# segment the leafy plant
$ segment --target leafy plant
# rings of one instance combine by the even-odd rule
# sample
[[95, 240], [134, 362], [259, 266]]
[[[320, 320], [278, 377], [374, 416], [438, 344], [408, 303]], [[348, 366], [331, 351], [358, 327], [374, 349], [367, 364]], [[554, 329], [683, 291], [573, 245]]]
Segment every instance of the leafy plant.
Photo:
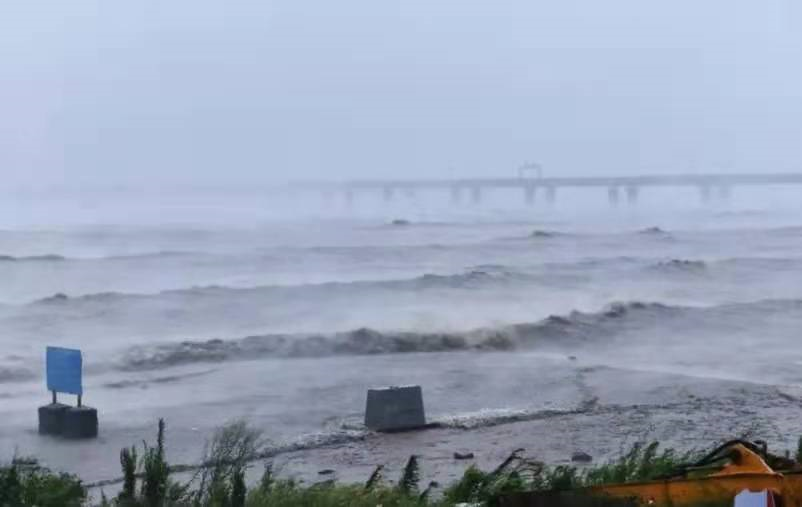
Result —
[[120, 453], [120, 461], [123, 474], [123, 484], [122, 489], [117, 497], [117, 501], [119, 505], [133, 504], [136, 499], [136, 490], [137, 454], [136, 447], [123, 448]]
[[144, 475], [142, 489], [142, 498], [147, 506], [152, 507], [162, 507], [165, 503], [168, 486], [169, 468], [165, 460], [165, 448], [164, 450], [166, 425], [163, 419], [159, 419], [158, 430], [156, 447], [150, 447], [144, 442], [145, 452], [143, 458]]
[[[249, 463], [258, 457], [262, 441], [261, 431], [249, 427], [245, 422], [240, 420], [228, 424], [218, 429], [206, 446], [204, 454], [203, 465], [198, 477], [199, 485], [196, 491], [191, 494], [193, 502], [197, 505], [230, 506], [234, 500], [240, 501], [244, 487], [244, 475]], [[272, 474], [272, 469], [268, 472]]]
[[368, 491], [372, 491], [382, 482], [383, 478], [383, 473], [384, 465], [378, 465], [374, 470], [365, 485], [365, 489]]
[[418, 459], [416, 455], [411, 455], [405, 467], [398, 484], [398, 490], [407, 495], [417, 494], [420, 480], [420, 473]]

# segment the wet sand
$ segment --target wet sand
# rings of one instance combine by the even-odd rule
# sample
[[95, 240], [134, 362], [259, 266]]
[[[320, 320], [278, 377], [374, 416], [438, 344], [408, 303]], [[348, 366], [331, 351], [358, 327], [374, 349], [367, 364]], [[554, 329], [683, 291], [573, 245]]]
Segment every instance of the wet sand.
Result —
[[[413, 453], [420, 457], [424, 479], [446, 484], [458, 478], [466, 466], [473, 464], [490, 471], [516, 449], [523, 448], [528, 456], [550, 464], [569, 464], [573, 453], [580, 451], [590, 454], [596, 463], [615, 459], [636, 442], [657, 440], [668, 446], [683, 450], [712, 448], [718, 442], [737, 437], [767, 440], [771, 451], [781, 453], [786, 449], [795, 449], [797, 437], [801, 434], [802, 399], [798, 388], [786, 389], [770, 386], [605, 370], [585, 374], [586, 381], [593, 384], [611, 381], [623, 384], [627, 393], [604, 392], [594, 389], [600, 396], [596, 403], [569, 413], [534, 414], [527, 420], [466, 429], [448, 428], [388, 435], [371, 434], [363, 440], [324, 448], [289, 453], [275, 459], [276, 466], [286, 475], [313, 482], [330, 478], [318, 475], [319, 470], [335, 469], [337, 479], [346, 482], [363, 482], [378, 464], [385, 464], [388, 478], [398, 477], [409, 455]], [[475, 454], [475, 460], [464, 461], [454, 459], [454, 452]]]

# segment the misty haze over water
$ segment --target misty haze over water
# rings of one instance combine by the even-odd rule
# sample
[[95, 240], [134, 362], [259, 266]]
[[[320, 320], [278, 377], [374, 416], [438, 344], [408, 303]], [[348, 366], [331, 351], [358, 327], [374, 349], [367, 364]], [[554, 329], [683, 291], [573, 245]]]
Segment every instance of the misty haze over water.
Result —
[[[66, 6], [34, 2], [0, 7], [0, 175], [0, 415], [0, 458], [18, 450], [93, 481], [115, 475], [118, 449], [149, 436], [159, 416], [170, 423], [170, 453], [176, 462], [192, 462], [213, 428], [238, 415], [267, 431], [277, 447], [305, 450], [299, 474], [326, 466], [325, 444], [338, 443], [357, 479], [377, 463], [402, 461], [412, 450], [436, 458], [466, 444], [488, 461], [522, 445], [535, 433], [565, 443], [533, 450], [558, 462], [577, 446], [604, 457], [628, 434], [644, 434], [682, 446], [700, 446], [750, 427], [775, 444], [794, 436], [802, 397], [798, 335], [802, 320], [802, 195], [798, 186], [737, 187], [704, 203], [697, 188], [641, 188], [637, 205], [609, 206], [607, 188], [559, 189], [553, 205], [541, 196], [529, 207], [520, 189], [484, 191], [482, 203], [452, 202], [447, 188], [385, 198], [380, 191], [357, 191], [350, 206], [343, 193], [285, 192], [286, 181], [311, 180], [514, 177], [522, 162], [539, 162], [546, 177], [802, 172], [802, 13], [796, 2], [590, 2], [474, 4], [455, 2], [145, 2], [125, 6], [93, 2]], [[35, 407], [48, 401], [42, 380], [45, 345], [80, 347], [85, 354], [85, 400], [100, 409], [101, 439], [77, 445], [36, 436]], [[365, 390], [376, 385], [422, 384], [429, 417], [444, 429], [401, 441], [368, 434], [361, 424]]]
[[643, 3], [636, 0], [480, 3], [450, 0], [377, 3], [354, 0], [335, 2], [307, 1], [235, 2], [145, 0], [125, 6], [93, 0], [71, 5], [38, 1], [5, 3], [0, 9], [0, 104], [0, 161], [6, 185], [131, 183], [157, 188], [160, 183], [281, 181], [290, 178], [308, 178], [508, 175], [524, 160], [538, 161], [553, 176], [624, 173], [797, 171], [802, 161], [802, 37], [799, 30], [802, 8], [794, 0]]

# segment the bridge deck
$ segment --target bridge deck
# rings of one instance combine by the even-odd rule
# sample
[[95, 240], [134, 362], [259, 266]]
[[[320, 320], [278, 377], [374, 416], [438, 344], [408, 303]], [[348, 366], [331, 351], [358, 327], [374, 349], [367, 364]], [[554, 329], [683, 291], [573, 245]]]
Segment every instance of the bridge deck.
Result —
[[453, 188], [457, 187], [470, 188], [525, 188], [534, 186], [539, 187], [665, 187], [692, 186], [698, 187], [713, 186], [802, 185], [802, 173], [773, 173], [769, 174], [692, 174], [606, 177], [510, 178], [426, 179], [323, 181], [297, 182], [296, 187], [311, 189], [380, 189], [395, 188], [400, 189]]

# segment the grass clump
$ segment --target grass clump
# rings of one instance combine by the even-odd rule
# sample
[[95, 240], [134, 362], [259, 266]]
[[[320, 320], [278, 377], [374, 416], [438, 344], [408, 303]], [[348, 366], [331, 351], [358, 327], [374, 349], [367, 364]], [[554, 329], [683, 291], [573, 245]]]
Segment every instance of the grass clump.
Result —
[[460, 480], [446, 489], [443, 493], [443, 498], [447, 505], [462, 503], [478, 503], [492, 507], [498, 504], [499, 500], [502, 495], [526, 491], [550, 489], [551, 485], [548, 470], [542, 463], [523, 457], [523, 449], [519, 449], [514, 452], [494, 470], [488, 473], [481, 470], [477, 466], [472, 466], [467, 469]]
[[420, 475], [418, 460], [417, 456], [411, 455], [405, 467], [401, 478], [399, 481], [398, 488], [401, 493], [408, 495], [417, 494], [419, 489]]
[[384, 479], [384, 467], [380, 465], [374, 471], [364, 485], [338, 485], [331, 481], [310, 485], [305, 485], [292, 479], [280, 480], [275, 477], [272, 465], [268, 464], [258, 486], [248, 494], [245, 507], [297, 507], [304, 506], [327, 507], [375, 507], [379, 504], [383, 507], [436, 507], [453, 505], [441, 500], [431, 500], [431, 494], [437, 483], [430, 483], [425, 491], [419, 493], [420, 469], [418, 457], [413, 455], [408, 461], [397, 483], [389, 485]]
[[103, 507], [246, 507], [247, 491], [245, 480], [245, 472], [249, 463], [257, 456], [261, 433], [248, 427], [244, 422], [235, 422], [218, 429], [207, 444], [204, 452], [203, 465], [192, 480], [184, 484], [174, 481], [170, 477], [171, 470], [166, 458], [165, 444], [166, 424], [160, 419], [156, 443], [153, 447], [144, 441], [141, 458], [136, 447], [121, 449], [120, 460], [123, 476], [121, 492], [112, 500], [103, 499]]
[[606, 484], [639, 482], [648, 481], [670, 476], [684, 465], [694, 461], [700, 456], [696, 450], [678, 454], [674, 449], [668, 448], [660, 450], [658, 441], [647, 444], [637, 443], [626, 453], [614, 462], [590, 468], [582, 474], [580, 481], [582, 486], [593, 486]]
[[120, 453], [120, 462], [123, 475], [122, 487], [120, 492], [114, 499], [108, 500], [103, 494], [102, 503], [103, 507], [168, 507], [191, 506], [186, 500], [188, 490], [188, 486], [172, 481], [169, 476], [170, 469], [166, 459], [165, 441], [166, 435], [166, 423], [160, 418], [158, 425], [157, 439], [155, 446], [150, 446], [147, 442], [143, 442], [141, 457], [136, 447], [122, 449]]
[[425, 500], [421, 500], [418, 495], [409, 495], [393, 487], [381, 486], [368, 490], [361, 485], [337, 485], [329, 482], [310, 486], [304, 486], [292, 480], [281, 480], [273, 482], [267, 490], [259, 486], [248, 495], [246, 507], [294, 507], [306, 506], [325, 507], [375, 507], [379, 505], [386, 507], [417, 507], [438, 505]]
[[245, 473], [250, 462], [257, 458], [262, 442], [261, 432], [250, 427], [243, 421], [236, 421], [217, 430], [206, 447], [203, 461], [204, 465], [196, 478], [199, 484], [196, 490], [189, 495], [193, 505], [223, 507], [244, 507], [247, 495], [245, 480]]
[[56, 474], [45, 468], [39, 466], [36, 460], [28, 460], [14, 459], [11, 464], [0, 468], [0, 506], [5, 507], [29, 506], [46, 507], [78, 507], [84, 504], [87, 497], [87, 493], [80, 480], [75, 476], [67, 474]]

